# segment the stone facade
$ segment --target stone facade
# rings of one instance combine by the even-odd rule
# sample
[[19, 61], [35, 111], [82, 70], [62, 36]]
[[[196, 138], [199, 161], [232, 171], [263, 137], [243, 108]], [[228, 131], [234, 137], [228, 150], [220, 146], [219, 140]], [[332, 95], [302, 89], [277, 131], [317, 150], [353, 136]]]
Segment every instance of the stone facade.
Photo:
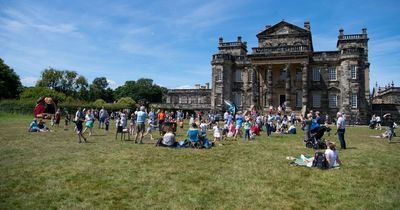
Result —
[[393, 81], [392, 84], [389, 84], [384, 87], [378, 87], [377, 83], [376, 85], [373, 89], [372, 94], [372, 112], [377, 115], [382, 116], [387, 113], [390, 113], [397, 123], [400, 119], [400, 87], [395, 87]]
[[358, 113], [361, 119], [366, 121], [369, 117], [370, 109], [368, 46], [367, 29], [362, 29], [362, 33], [358, 34], [345, 35], [343, 29], [340, 28], [337, 43], [337, 51], [314, 51], [312, 41], [310, 22], [305, 22], [303, 28], [282, 21], [273, 26], [269, 26], [257, 35], [258, 45], [248, 55], [247, 44], [239, 36], [235, 42], [226, 42], [220, 37], [218, 45], [218, 53], [212, 56], [212, 77], [211, 108], [217, 111], [223, 111], [225, 107], [223, 101], [228, 100], [235, 102], [240, 109], [248, 109], [252, 104], [262, 109], [271, 106], [275, 107], [284, 104], [288, 110], [299, 111], [303, 108], [317, 110], [333, 115], [338, 111], [349, 113]]
[[198, 84], [195, 85], [195, 88], [191, 89], [169, 89], [166, 95], [166, 103], [160, 104], [152, 104], [151, 106], [154, 108], [159, 109], [161, 108], [169, 110], [173, 110], [196, 111], [205, 111], [207, 112], [211, 110], [210, 103], [211, 105], [211, 90], [208, 83], [206, 83], [205, 86], [201, 86]]

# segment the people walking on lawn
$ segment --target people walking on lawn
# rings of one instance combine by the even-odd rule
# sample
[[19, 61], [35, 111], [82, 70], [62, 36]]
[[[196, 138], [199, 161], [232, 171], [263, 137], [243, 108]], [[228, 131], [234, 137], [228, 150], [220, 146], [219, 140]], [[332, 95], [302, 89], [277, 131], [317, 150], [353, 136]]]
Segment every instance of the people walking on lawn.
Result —
[[87, 143], [87, 139], [84, 137], [83, 132], [83, 123], [85, 120], [83, 118], [79, 117], [78, 119], [77, 117], [75, 121], [76, 125], [76, 131], [78, 138], [78, 143], [79, 143], [83, 142], [81, 140], [83, 137], [84, 142]]
[[92, 130], [94, 123], [94, 117], [93, 113], [91, 109], [88, 109], [85, 116], [85, 126], [86, 126], [84, 130], [83, 131], [84, 134], [86, 131], [87, 130], [89, 130], [89, 136], [93, 135], [92, 134]]
[[99, 114], [99, 124], [98, 128], [101, 129], [105, 128], [104, 127], [104, 125], [106, 117], [108, 117], [108, 113], [106, 109], [104, 109], [104, 106], [100, 109]]
[[337, 131], [336, 131], [338, 136], [339, 142], [340, 140], [341, 149], [346, 149], [346, 144], [344, 135], [345, 133], [345, 128], [346, 122], [344, 117], [342, 113], [340, 112], [338, 112], [337, 115]]
[[145, 112], [145, 108], [146, 107], [142, 106], [140, 107], [140, 111], [137, 112], [136, 128], [135, 143], [138, 143], [138, 136], [139, 138], [139, 143], [142, 144], [143, 142], [143, 138], [145, 130], [145, 124], [146, 120], [148, 117], [147, 113]]
[[243, 121], [242, 111], [238, 111], [238, 112], [235, 117], [236, 121], [236, 129], [234, 138], [236, 139], [239, 134], [239, 137], [242, 137], [242, 133], [241, 130], [243, 123], [244, 119]]
[[245, 119], [244, 126], [243, 124], [244, 128], [244, 141], [245, 141], [247, 140], [245, 139], [250, 140], [250, 134], [251, 124], [252, 126], [250, 119], [252, 119], [248, 116], [246, 116]]

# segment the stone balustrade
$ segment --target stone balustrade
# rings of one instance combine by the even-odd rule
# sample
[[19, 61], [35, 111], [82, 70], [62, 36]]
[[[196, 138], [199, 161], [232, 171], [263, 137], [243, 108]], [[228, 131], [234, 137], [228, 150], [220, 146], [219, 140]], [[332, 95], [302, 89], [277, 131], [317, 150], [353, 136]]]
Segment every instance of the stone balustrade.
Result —
[[270, 47], [256, 48], [252, 48], [253, 52], [253, 54], [275, 54], [286, 53], [290, 53], [295, 52], [293, 53], [302, 52], [307, 52], [310, 50], [308, 45], [296, 45], [294, 46], [288, 46]]

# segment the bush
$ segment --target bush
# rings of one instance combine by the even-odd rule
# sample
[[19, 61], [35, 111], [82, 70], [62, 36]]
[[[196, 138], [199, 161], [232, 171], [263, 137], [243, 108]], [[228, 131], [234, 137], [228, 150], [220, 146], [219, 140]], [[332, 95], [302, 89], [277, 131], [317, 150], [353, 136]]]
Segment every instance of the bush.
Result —
[[36, 105], [36, 100], [15, 100], [9, 99], [11, 100], [2, 100], [0, 103], [0, 112], [9, 113], [28, 114], [32, 114], [33, 116], [34, 109]]
[[51, 89], [43, 87], [32, 87], [26, 89], [20, 94], [20, 98], [24, 100], [32, 100], [35, 102], [38, 98], [42, 96], [46, 97], [50, 97], [57, 103], [59, 103], [65, 101], [67, 97], [66, 96], [64, 93], [61, 93]]
[[130, 97], [122, 97], [124, 98], [120, 98], [117, 102], [117, 104], [124, 106], [123, 108], [128, 108], [135, 109], [136, 107], [136, 102]]

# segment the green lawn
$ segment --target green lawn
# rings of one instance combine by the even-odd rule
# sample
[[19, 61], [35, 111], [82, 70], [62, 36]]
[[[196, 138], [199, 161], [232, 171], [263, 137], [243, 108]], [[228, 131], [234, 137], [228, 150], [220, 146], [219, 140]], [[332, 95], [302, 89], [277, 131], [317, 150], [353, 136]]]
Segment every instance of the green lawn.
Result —
[[[216, 146], [211, 149], [171, 149], [154, 147], [154, 142], [146, 138], [145, 144], [139, 145], [129, 141], [115, 140], [114, 126], [107, 136], [102, 130], [94, 129], [94, 136], [90, 137], [88, 144], [78, 144], [71, 125], [67, 132], [61, 128], [49, 133], [27, 133], [27, 127], [32, 117], [28, 116], [0, 114], [0, 209], [170, 209], [358, 209], [400, 209], [400, 137], [395, 138], [393, 143], [389, 144], [386, 140], [368, 138], [381, 132], [363, 127], [351, 127], [346, 130], [346, 138], [349, 150], [339, 152], [344, 165], [338, 170], [322, 170], [291, 166], [285, 156], [296, 156], [302, 154], [313, 154], [314, 150], [304, 148], [302, 141], [302, 132], [292, 136], [276, 135], [269, 139], [264, 134], [253, 142], [228, 141], [222, 146]], [[325, 137], [338, 143], [336, 136]], [[183, 139], [183, 131], [179, 131], [178, 138]]]

